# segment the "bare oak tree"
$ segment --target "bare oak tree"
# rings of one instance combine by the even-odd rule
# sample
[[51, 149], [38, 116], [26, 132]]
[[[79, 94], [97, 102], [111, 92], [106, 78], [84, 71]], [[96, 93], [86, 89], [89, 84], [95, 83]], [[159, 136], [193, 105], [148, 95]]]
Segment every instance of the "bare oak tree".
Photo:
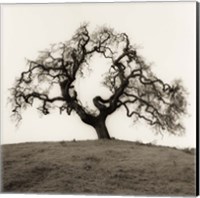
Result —
[[[128, 117], [134, 117], [134, 121], [140, 118], [145, 120], [159, 131], [166, 131], [176, 135], [181, 134], [184, 130], [181, 120], [182, 116], [186, 113], [186, 92], [182, 85], [180, 80], [176, 80], [170, 85], [164, 82], [153, 74], [150, 67], [146, 64], [144, 60], [137, 52], [136, 48], [130, 43], [130, 39], [126, 33], [116, 33], [113, 29], [105, 27], [99, 28], [90, 35], [87, 25], [82, 25], [76, 32], [70, 41], [53, 45], [50, 49], [40, 52], [40, 56], [35, 60], [28, 60], [28, 67], [27, 71], [22, 72], [20, 77], [16, 81], [15, 85], [11, 90], [12, 94], [13, 114], [18, 121], [22, 118], [21, 116], [22, 110], [31, 105], [37, 100], [38, 110], [45, 115], [49, 114], [52, 108], [58, 108], [62, 114], [65, 110], [69, 116], [73, 110], [77, 113], [82, 121], [87, 124], [92, 126], [96, 131], [99, 139], [105, 138], [110, 139], [106, 124], [106, 118], [115, 111], [120, 108], [125, 108]], [[93, 111], [83, 105], [75, 88], [74, 82], [83, 75], [84, 69], [94, 54], [99, 54], [106, 59], [110, 61], [109, 69], [104, 79], [103, 85], [107, 87], [110, 91], [110, 96], [107, 98], [102, 98], [100, 94], [92, 99], [96, 110]], [[52, 94], [55, 89], [59, 90], [57, 96]]]

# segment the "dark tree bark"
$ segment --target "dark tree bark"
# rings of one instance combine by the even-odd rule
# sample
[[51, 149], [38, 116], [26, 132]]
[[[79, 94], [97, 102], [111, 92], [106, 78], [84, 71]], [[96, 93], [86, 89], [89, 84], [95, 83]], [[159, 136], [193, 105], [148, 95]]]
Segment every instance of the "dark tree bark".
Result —
[[101, 120], [100, 120], [93, 126], [95, 129], [98, 136], [98, 139], [110, 139], [110, 136], [106, 126], [105, 120], [103, 119]]

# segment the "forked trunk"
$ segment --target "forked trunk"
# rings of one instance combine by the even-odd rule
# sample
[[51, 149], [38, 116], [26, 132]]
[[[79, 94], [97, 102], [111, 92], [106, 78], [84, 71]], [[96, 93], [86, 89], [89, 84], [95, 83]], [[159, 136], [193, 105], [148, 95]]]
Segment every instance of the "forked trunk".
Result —
[[98, 137], [98, 139], [110, 139], [110, 135], [109, 134], [106, 126], [105, 121], [98, 121], [100, 122], [96, 123], [94, 127], [97, 133]]

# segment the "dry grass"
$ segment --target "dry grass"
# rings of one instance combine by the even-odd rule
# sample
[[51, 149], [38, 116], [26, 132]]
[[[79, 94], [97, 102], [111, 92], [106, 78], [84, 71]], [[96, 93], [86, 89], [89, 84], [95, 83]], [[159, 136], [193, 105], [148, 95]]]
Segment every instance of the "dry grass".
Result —
[[194, 152], [189, 152], [185, 150], [180, 150], [172, 148], [141, 144], [130, 142], [114, 140], [102, 140], [100, 141], [81, 141], [49, 143], [29, 143], [6, 145], [2, 146], [3, 153], [2, 157], [3, 163], [2, 170], [3, 192], [43, 193], [74, 194], [103, 194], [136, 195], [195, 195], [195, 157]]

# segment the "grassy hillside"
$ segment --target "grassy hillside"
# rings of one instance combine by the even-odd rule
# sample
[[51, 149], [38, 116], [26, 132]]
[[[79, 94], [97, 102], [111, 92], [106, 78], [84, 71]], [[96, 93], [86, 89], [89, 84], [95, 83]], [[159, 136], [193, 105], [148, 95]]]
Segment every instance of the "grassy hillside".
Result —
[[3, 160], [2, 169], [3, 192], [27, 192], [31, 193], [36, 192], [44, 193], [89, 194], [107, 194], [130, 195], [195, 195], [195, 158], [194, 151], [186, 150], [180, 150], [172, 148], [148, 145], [124, 141], [114, 140], [102, 140], [100, 141], [57, 142], [39, 143], [29, 143], [6, 145], [2, 145], [2, 162]]

